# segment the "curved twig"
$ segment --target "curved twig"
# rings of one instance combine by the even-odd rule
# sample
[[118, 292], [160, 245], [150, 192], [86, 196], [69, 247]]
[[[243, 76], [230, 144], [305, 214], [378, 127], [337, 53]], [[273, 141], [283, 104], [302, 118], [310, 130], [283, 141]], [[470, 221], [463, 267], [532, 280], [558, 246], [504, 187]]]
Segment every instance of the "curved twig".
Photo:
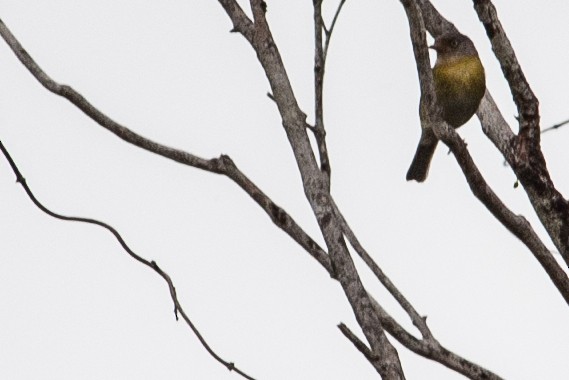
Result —
[[0, 139], [0, 150], [8, 161], [16, 177], [16, 182], [21, 184], [31, 201], [42, 211], [48, 215], [57, 219], [68, 221], [80, 222], [90, 224], [97, 225], [111, 232], [125, 251], [134, 259], [139, 262], [152, 269], [165, 280], [168, 286], [171, 298], [174, 304], [174, 312], [177, 321], [179, 313], [199, 340], [202, 345], [213, 358], [226, 367], [229, 371], [234, 371], [246, 379], [255, 380], [250, 376], [235, 366], [233, 362], [224, 361], [211, 347], [188, 316], [179, 302], [174, 284], [169, 275], [159, 267], [155, 261], [149, 261], [134, 252], [127, 244], [120, 234], [115, 228], [104, 222], [90, 218], [67, 216], [62, 215], [52, 211], [43, 205], [35, 196], [8, 151]]
[[326, 60], [329, 48], [331, 38], [338, 19], [343, 7], [346, 2], [346, 0], [341, 0], [338, 6], [334, 15], [329, 29], [325, 27], [324, 23], [323, 22], [323, 26], [326, 36], [324, 50], [324, 60]]

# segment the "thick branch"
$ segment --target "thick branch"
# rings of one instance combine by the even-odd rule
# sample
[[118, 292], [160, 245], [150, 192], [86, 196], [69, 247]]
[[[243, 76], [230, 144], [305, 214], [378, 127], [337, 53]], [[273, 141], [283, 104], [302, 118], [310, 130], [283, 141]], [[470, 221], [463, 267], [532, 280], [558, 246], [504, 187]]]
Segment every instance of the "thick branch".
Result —
[[531, 89], [520, 66], [514, 51], [498, 18], [496, 10], [491, 1], [487, 0], [473, 0], [474, 7], [485, 29], [495, 55], [499, 62], [504, 76], [508, 83], [513, 97], [514, 102], [519, 112], [520, 132], [526, 128], [531, 129], [528, 132], [530, 138], [537, 139], [536, 143], [539, 143], [539, 103], [537, 98]]
[[528, 83], [517, 59], [514, 51], [498, 18], [496, 9], [490, 0], [473, 0], [474, 7], [485, 28], [493, 49], [508, 83], [519, 114], [519, 135], [513, 139], [510, 149], [511, 153], [504, 155], [524, 188], [538, 216], [565, 262], [569, 265], [569, 203], [555, 187], [546, 166], [546, 162], [540, 147], [539, 103]]
[[507, 208], [489, 186], [474, 163], [468, 151], [464, 142], [456, 132], [450, 128], [446, 128], [440, 138], [449, 147], [456, 158], [474, 195], [481, 201], [497, 220], [525, 244], [544, 269], [568, 305], [569, 305], [569, 279], [552, 254], [543, 243], [537, 235], [529, 223], [523, 216], [515, 215], [512, 211]]

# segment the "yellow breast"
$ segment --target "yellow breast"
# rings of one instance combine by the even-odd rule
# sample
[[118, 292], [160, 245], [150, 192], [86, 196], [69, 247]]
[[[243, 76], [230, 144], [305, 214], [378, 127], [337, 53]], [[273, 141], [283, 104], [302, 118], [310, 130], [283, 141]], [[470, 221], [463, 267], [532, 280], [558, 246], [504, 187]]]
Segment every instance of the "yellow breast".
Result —
[[476, 111], [483, 96], [485, 91], [485, 75], [483, 66], [477, 56], [467, 56], [469, 57], [454, 58], [441, 61], [439, 59], [433, 69], [433, 76], [437, 100], [443, 111], [443, 118], [452, 126], [456, 128], [462, 125], [468, 121]]

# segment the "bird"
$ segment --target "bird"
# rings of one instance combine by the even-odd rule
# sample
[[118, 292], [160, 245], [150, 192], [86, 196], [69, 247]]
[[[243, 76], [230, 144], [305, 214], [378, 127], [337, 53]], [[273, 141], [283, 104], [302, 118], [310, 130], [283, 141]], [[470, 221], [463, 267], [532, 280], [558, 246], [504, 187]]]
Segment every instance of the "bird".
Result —
[[[430, 47], [436, 51], [438, 57], [432, 70], [434, 86], [437, 102], [441, 108], [443, 120], [455, 129], [465, 124], [474, 114], [477, 110], [486, 90], [485, 72], [473, 42], [466, 36], [456, 31], [451, 31], [438, 36]], [[431, 160], [435, 151], [438, 141], [431, 128], [423, 128], [418, 146], [414, 157], [406, 176], [407, 181], [414, 180], [418, 182], [424, 182], [427, 177]]]

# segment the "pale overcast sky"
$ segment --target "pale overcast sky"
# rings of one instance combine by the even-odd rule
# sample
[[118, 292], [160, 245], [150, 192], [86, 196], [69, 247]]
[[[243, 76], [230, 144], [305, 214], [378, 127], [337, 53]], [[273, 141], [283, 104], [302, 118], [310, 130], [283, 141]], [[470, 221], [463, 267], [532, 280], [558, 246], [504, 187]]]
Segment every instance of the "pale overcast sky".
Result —
[[[376, 372], [335, 327], [341, 321], [359, 332], [341, 288], [236, 185], [226, 178], [184, 166], [129, 145], [93, 122], [67, 101], [48, 92], [24, 68], [2, 40], [0, 44], [0, 136], [38, 198], [50, 209], [65, 214], [98, 218], [114, 225], [137, 253], [156, 262], [171, 275], [188, 314], [217, 353], [257, 379], [378, 379]], [[347, 1], [334, 35], [327, 65], [325, 107], [334, 197], [364, 246], [428, 321], [435, 336], [444, 346], [508, 379], [568, 379], [569, 309], [533, 256], [472, 195], [453, 157], [440, 145], [425, 184], [405, 182], [405, 174], [419, 139], [418, 83], [404, 10], [397, 0]], [[229, 33], [232, 24], [217, 1], [3, 0], [0, 16], [40, 66], [54, 79], [74, 87], [108, 116], [150, 139], [208, 158], [229, 154], [239, 167], [318, 241], [322, 243], [276, 108], [266, 95], [270, 88], [252, 49], [240, 35]], [[155, 273], [131, 259], [108, 232], [95, 226], [58, 221], [40, 212], [25, 195], [3, 157], [0, 161], [0, 379], [241, 379], [213, 360], [183, 323], [175, 321], [167, 286]], [[542, 128], [569, 118], [568, 1], [494, 1], [525, 73], [541, 104]], [[268, 18], [301, 107], [313, 121], [313, 48], [311, 0], [268, 0]], [[522, 189], [514, 189], [515, 177], [480, 130], [476, 117], [459, 131], [488, 181], [513, 211], [524, 215], [553, 250]], [[470, 1], [440, 0], [433, 4], [475, 43], [486, 68], [488, 87], [509, 123], [517, 132], [511, 95]], [[568, 197], [569, 128], [543, 135], [543, 148], [554, 183]], [[395, 342], [408, 379], [461, 379], [459, 375], [438, 364], [416, 356]], [[413, 333], [412, 324], [358, 260], [368, 289]], [[326, 2], [328, 20], [337, 2]]]

